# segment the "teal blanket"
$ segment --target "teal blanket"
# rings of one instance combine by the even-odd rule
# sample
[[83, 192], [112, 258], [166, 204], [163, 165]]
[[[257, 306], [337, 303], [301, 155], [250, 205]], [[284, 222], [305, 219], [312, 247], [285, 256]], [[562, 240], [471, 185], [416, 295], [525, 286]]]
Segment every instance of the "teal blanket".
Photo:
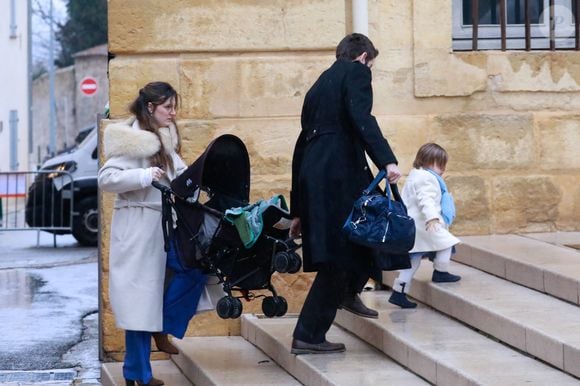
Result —
[[258, 239], [263, 229], [263, 222], [262, 215], [267, 208], [271, 206], [277, 207], [287, 212], [288, 208], [285, 199], [282, 195], [274, 195], [268, 200], [260, 200], [253, 204], [245, 207], [237, 207], [226, 210], [224, 218], [235, 226], [241, 239], [244, 244], [245, 248], [251, 248]]

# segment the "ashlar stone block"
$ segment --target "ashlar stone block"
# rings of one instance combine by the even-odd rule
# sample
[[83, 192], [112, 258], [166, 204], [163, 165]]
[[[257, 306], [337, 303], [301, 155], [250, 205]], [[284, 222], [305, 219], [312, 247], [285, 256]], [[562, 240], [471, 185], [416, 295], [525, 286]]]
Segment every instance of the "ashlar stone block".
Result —
[[148, 83], [154, 81], [164, 81], [170, 83], [180, 94], [179, 79], [179, 59], [177, 56], [171, 57], [153, 57], [131, 56], [122, 56], [113, 59], [109, 62], [110, 106], [110, 111], [111, 117], [116, 118], [126, 116], [130, 113], [128, 109], [130, 104], [138, 95], [139, 90]]
[[[454, 221], [452, 231], [460, 231], [456, 234], [483, 234], [488, 233], [490, 228], [491, 208], [489, 197], [490, 193], [486, 180], [479, 176], [452, 176], [446, 178], [449, 190], [453, 195], [457, 213], [456, 221]], [[453, 155], [452, 154], [449, 161], [450, 169], [453, 162]]]
[[414, 55], [415, 61], [414, 65], [415, 87], [414, 92], [416, 97], [455, 96], [469, 96], [479, 91], [484, 91], [487, 86], [487, 74], [485, 70], [480, 68], [461, 59], [462, 56], [447, 52], [449, 50], [433, 49], [425, 49], [415, 48]]
[[432, 141], [432, 129], [434, 125], [432, 118], [425, 116], [388, 115], [376, 117], [378, 122], [384, 135], [387, 139], [399, 162], [399, 167], [405, 175], [411, 170], [413, 161], [420, 146], [427, 142]]
[[380, 54], [379, 58], [383, 58], [388, 57], [390, 61], [391, 55], [385, 55], [385, 50], [405, 50], [409, 52], [408, 56], [411, 57], [411, 52], [413, 45], [413, 1], [408, 1], [387, 0], [385, 1], [379, 1], [369, 2], [369, 35], [375, 45], [379, 47]]
[[538, 140], [539, 150], [538, 155], [542, 169], [546, 169], [553, 170], [557, 169], [576, 170], [580, 172], [580, 151], [578, 151], [578, 145], [580, 142], [580, 114], [567, 114], [563, 115], [547, 114], [537, 114], [536, 119], [539, 141]]
[[325, 69], [334, 62], [334, 55], [330, 51], [327, 55], [311, 54], [274, 56], [224, 57], [202, 58], [184, 55], [180, 64], [180, 83], [182, 98], [183, 115], [193, 118], [214, 118], [299, 116], [305, 94], [321, 73]]
[[412, 25], [414, 37], [413, 43], [415, 50], [419, 50], [435, 48], [448, 52], [451, 47], [452, 37], [452, 22], [442, 23], [441, 20], [452, 20], [452, 0], [429, 1], [419, 0], [413, 0], [413, 21]]
[[578, 219], [580, 219], [580, 173], [572, 171], [562, 174], [558, 174], [553, 177], [555, 184], [561, 188], [562, 192], [562, 198], [559, 203], [558, 210], [559, 216], [556, 224], [559, 230], [578, 230]]
[[493, 198], [496, 229], [499, 233], [506, 233], [520, 231], [525, 231], [527, 226], [537, 223], [542, 224], [549, 224], [558, 220], [558, 206], [562, 196], [561, 189], [551, 177], [533, 175], [531, 176], [504, 176], [493, 179]]
[[501, 82], [497, 83], [496, 90], [502, 92], [529, 91], [567, 92], [580, 90], [580, 67], [577, 63], [580, 59], [580, 53], [574, 52], [536, 52], [532, 54], [524, 52], [503, 52], [496, 51], [487, 53], [488, 59], [488, 74], [497, 74], [501, 76]]
[[276, 0], [266, 1], [252, 0], [202, 1], [176, 0], [169, 2], [163, 2], [152, 0], [110, 0], [109, 5], [109, 50], [117, 54], [138, 52], [146, 53], [233, 51], [269, 51], [276, 50], [333, 48], [337, 43], [336, 38], [345, 34], [345, 5], [344, 1], [326, 0], [309, 1], [299, 0]]
[[472, 114], [460, 114], [447, 114], [436, 117], [438, 142], [449, 152], [451, 160], [449, 161], [455, 170], [494, 169], [511, 170], [529, 168], [534, 159], [534, 149], [533, 118], [532, 114], [488, 114], [484, 113]]

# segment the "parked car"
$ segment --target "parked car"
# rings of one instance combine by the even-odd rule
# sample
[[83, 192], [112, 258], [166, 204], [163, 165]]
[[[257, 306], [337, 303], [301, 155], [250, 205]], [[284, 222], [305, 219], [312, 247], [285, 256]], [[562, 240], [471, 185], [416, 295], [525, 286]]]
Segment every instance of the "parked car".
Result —
[[[69, 227], [72, 218], [72, 234], [80, 244], [90, 246], [98, 245], [98, 201], [97, 176], [98, 170], [97, 129], [93, 128], [83, 141], [79, 145], [67, 152], [45, 161], [29, 190], [26, 206], [26, 221], [29, 226], [37, 228], [47, 227], [43, 230], [57, 234], [71, 234], [71, 230], [50, 228]], [[71, 199], [73, 203], [73, 211], [71, 217]]]
[[91, 132], [95, 129], [95, 125], [91, 125], [80, 130], [79, 131], [74, 140], [74, 144], [58, 152], [57, 155], [68, 153], [75, 150]]

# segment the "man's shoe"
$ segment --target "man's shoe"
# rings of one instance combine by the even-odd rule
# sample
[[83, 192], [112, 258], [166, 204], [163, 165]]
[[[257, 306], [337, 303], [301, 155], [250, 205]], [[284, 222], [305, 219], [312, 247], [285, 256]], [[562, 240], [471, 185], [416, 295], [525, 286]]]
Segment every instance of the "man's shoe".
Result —
[[448, 272], [443, 272], [435, 270], [434, 269], [432, 276], [432, 281], [438, 283], [452, 282], [456, 282], [460, 280], [462, 276], [451, 274]]
[[349, 296], [339, 305], [339, 309], [345, 309], [345, 310], [360, 316], [376, 319], [378, 318], [378, 312], [365, 306], [359, 296], [356, 294], [353, 296]]
[[416, 303], [409, 301], [404, 292], [401, 292], [393, 291], [388, 301], [393, 304], [397, 305], [402, 308], [413, 308], [417, 307], [417, 303]]
[[292, 344], [291, 353], [296, 355], [307, 354], [325, 354], [340, 353], [345, 351], [345, 345], [342, 343], [335, 343], [329, 342], [325, 340], [324, 342], [317, 344], [308, 343], [297, 339], [293, 339]]
[[153, 333], [152, 335], [156, 344], [157, 348], [161, 351], [172, 355], [176, 355], [179, 354], [179, 351], [170, 341], [167, 334], [159, 333]]

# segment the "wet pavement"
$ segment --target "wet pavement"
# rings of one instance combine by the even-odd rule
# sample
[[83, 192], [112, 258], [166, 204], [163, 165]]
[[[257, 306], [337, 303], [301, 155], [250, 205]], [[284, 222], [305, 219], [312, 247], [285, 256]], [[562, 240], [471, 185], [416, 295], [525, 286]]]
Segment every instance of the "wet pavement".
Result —
[[35, 231], [14, 232], [0, 232], [0, 350], [0, 385], [35, 385], [39, 384], [62, 385], [99, 385], [100, 365], [98, 358], [98, 285], [97, 248], [80, 247], [72, 236], [57, 236], [57, 248], [53, 247], [53, 236], [41, 231], [39, 240]]

